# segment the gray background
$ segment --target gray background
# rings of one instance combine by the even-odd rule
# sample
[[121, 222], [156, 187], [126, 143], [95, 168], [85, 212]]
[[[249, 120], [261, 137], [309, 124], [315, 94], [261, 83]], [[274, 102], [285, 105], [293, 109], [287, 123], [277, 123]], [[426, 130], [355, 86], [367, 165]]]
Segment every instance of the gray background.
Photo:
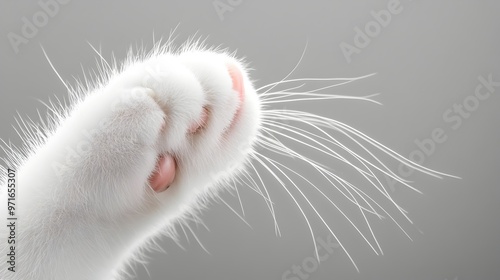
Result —
[[[0, 4], [0, 93], [0, 138], [20, 143], [12, 126], [16, 112], [36, 118], [36, 109], [44, 109], [38, 99], [45, 101], [53, 95], [65, 96], [65, 89], [50, 68], [40, 48], [41, 43], [66, 81], [81, 76], [80, 63], [86, 69], [93, 69], [96, 55], [87, 44], [101, 45], [104, 56], [109, 58], [112, 50], [120, 60], [129, 46], [144, 41], [149, 46], [155, 32], [156, 37], [165, 36], [178, 24], [179, 43], [195, 33], [209, 37], [207, 43], [228, 47], [247, 57], [255, 71], [251, 74], [259, 86], [279, 80], [292, 69], [308, 40], [306, 57], [293, 77], [333, 77], [356, 76], [377, 72], [376, 76], [331, 92], [358, 95], [380, 92], [383, 106], [351, 101], [337, 101], [299, 104], [300, 109], [326, 115], [350, 124], [406, 156], [418, 148], [414, 141], [429, 137], [434, 129], [443, 128], [448, 140], [437, 145], [435, 151], [424, 160], [426, 166], [460, 176], [463, 180], [447, 179], [441, 180], [417, 174], [408, 177], [425, 195], [419, 195], [398, 186], [391, 193], [409, 212], [416, 225], [403, 224], [415, 241], [410, 241], [390, 222], [377, 223], [374, 227], [385, 252], [385, 256], [376, 256], [355, 234], [353, 229], [344, 225], [333, 207], [322, 206], [322, 212], [334, 229], [342, 236], [362, 272], [357, 273], [342, 251], [335, 252], [317, 269], [309, 274], [309, 279], [437, 279], [500, 279], [499, 165], [499, 88], [464, 120], [457, 130], [443, 119], [443, 113], [473, 94], [479, 77], [492, 74], [494, 80], [500, 80], [500, 41], [498, 37], [500, 1], [417, 1], [401, 0], [402, 11], [384, 28], [348, 63], [339, 46], [343, 42], [353, 44], [355, 27], [363, 28], [373, 19], [369, 12], [385, 9], [390, 1], [215, 1], [234, 6], [219, 17], [212, 1], [69, 1], [36, 32], [35, 36], [15, 52], [7, 37], [10, 31], [21, 35], [22, 17], [30, 19], [43, 8], [35, 1], [18, 1], [2, 0]], [[273, 223], [263, 199], [251, 190], [240, 188], [249, 228], [223, 205], [216, 203], [202, 216], [210, 231], [200, 227], [195, 232], [211, 254], [207, 254], [196, 242], [182, 241], [185, 251], [167, 239], [161, 244], [166, 253], [151, 253], [147, 270], [141, 265], [134, 266], [137, 279], [281, 279], [283, 272], [314, 254], [308, 228], [290, 199], [269, 176], [263, 175], [276, 205], [282, 237], [275, 237]], [[313, 225], [316, 237], [326, 239], [330, 233], [315, 219]], [[238, 210], [239, 204], [237, 198], [224, 194], [227, 202]]]

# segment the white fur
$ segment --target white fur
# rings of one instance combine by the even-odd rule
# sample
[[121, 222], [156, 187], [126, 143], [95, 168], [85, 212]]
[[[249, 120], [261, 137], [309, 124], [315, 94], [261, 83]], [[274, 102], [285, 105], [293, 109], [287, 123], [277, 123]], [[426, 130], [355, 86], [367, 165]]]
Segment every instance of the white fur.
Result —
[[[172, 51], [168, 45], [158, 45], [151, 53], [139, 55], [131, 54], [122, 67], [111, 66], [105, 61], [99, 68], [101, 75], [92, 78], [90, 84], [70, 88], [71, 105], [55, 109], [48, 122], [38, 126], [22, 120], [20, 124], [26, 146], [18, 151], [6, 145], [6, 167], [17, 170], [17, 268], [15, 275], [7, 270], [7, 262], [0, 262], [0, 279], [101, 280], [122, 279], [128, 263], [138, 259], [155, 237], [165, 234], [176, 239], [174, 224], [188, 225], [187, 221], [197, 220], [197, 213], [226, 186], [238, 176], [248, 179], [249, 185], [263, 196], [279, 231], [271, 199], [254, 163], [260, 165], [276, 179], [276, 186], [283, 189], [300, 211], [309, 229], [314, 244], [315, 234], [303, 206], [310, 208], [332, 235], [357, 269], [355, 262], [335, 233], [302, 190], [302, 185], [321, 194], [329, 204], [342, 214], [376, 254], [382, 254], [382, 249], [370, 225], [370, 220], [386, 217], [393, 221], [408, 235], [394, 217], [367, 192], [331, 171], [328, 163], [310, 159], [308, 152], [321, 153], [357, 172], [372, 190], [410, 221], [403, 208], [396, 203], [382, 183], [387, 177], [415, 191], [408, 181], [394, 173], [370, 150], [374, 150], [416, 170], [437, 177], [450, 175], [431, 170], [408, 160], [370, 137], [344, 123], [308, 112], [264, 108], [268, 105], [300, 101], [354, 99], [375, 102], [369, 96], [361, 97], [326, 94], [321, 92], [365, 77], [351, 78], [286, 79], [260, 87], [266, 91], [257, 96], [243, 62], [220, 50], [205, 50], [189, 43], [179, 51]], [[294, 158], [315, 170], [327, 186], [338, 191], [336, 198], [347, 200], [370, 230], [364, 231], [319, 188], [297, 171], [255, 150], [256, 145], [267, 151]], [[178, 167], [174, 183], [163, 193], [155, 193], [148, 184], [148, 177], [154, 170], [157, 156], [164, 153], [175, 155]], [[227, 67], [228, 62], [236, 65], [243, 74], [245, 93], [244, 102], [240, 105]], [[334, 84], [306, 92], [292, 91], [301, 87], [290, 84], [303, 82], [330, 81]], [[7, 205], [6, 170], [0, 166], [0, 207]], [[203, 128], [195, 133], [188, 133], [190, 127], [200, 121], [205, 106], [209, 112], [209, 118]], [[6, 226], [0, 228], [0, 255], [4, 257], [8, 251]], [[286, 146], [281, 140], [294, 143], [306, 150], [301, 153]], [[286, 85], [290, 90], [269, 92], [278, 85]], [[7, 221], [7, 211], [0, 210], [0, 221]], [[239, 118], [230, 126], [239, 105]], [[251, 178], [248, 171], [255, 171], [257, 177]], [[301, 181], [300, 189], [293, 180]], [[336, 135], [346, 140], [339, 142]]]
[[[96, 86], [80, 90], [73, 98], [73, 105], [64, 111], [59, 112], [49, 130], [34, 136], [24, 155], [18, 153], [11, 157], [10, 168], [17, 168], [17, 262], [16, 273], [8, 272], [6, 262], [0, 262], [0, 279], [48, 279], [53, 280], [106, 279], [118, 279], [126, 264], [134, 259], [147, 242], [187, 215], [194, 215], [223, 182], [244, 167], [257, 135], [260, 119], [259, 101], [243, 63], [229, 54], [192, 47], [178, 52], [169, 52], [161, 48], [139, 58], [133, 56], [119, 69], [106, 69], [106, 76]], [[154, 169], [157, 156], [163, 153], [175, 155], [178, 167], [174, 183], [163, 193], [155, 193], [148, 185], [148, 177]], [[227, 63], [236, 64], [244, 76], [245, 97], [239, 118], [230, 131], [226, 131], [239, 105], [238, 95], [232, 88], [232, 81], [227, 69]], [[200, 119], [204, 105], [210, 112], [207, 124], [194, 134], [187, 133], [189, 126]], [[3, 225], [0, 229], [0, 255], [4, 258], [7, 253], [7, 228]], [[1, 206], [6, 206], [5, 177], [2, 177]], [[6, 211], [1, 210], [0, 220], [6, 221]]]

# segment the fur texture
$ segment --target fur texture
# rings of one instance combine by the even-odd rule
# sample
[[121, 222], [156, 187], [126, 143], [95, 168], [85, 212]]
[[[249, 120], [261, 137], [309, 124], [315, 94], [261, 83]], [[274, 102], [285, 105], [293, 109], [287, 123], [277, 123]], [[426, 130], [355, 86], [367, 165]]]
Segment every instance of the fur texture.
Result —
[[[223, 180], [230, 178], [243, 167], [257, 135], [259, 124], [259, 101], [243, 63], [229, 54], [191, 47], [177, 53], [161, 48], [141, 57], [133, 56], [118, 70], [108, 69], [106, 77], [91, 88], [81, 88], [73, 98], [72, 107], [56, 113], [53, 123], [30, 139], [25, 153], [11, 153], [11, 168], [16, 168], [18, 185], [16, 205], [18, 219], [17, 238], [17, 272], [10, 274], [5, 262], [0, 263], [0, 279], [17, 279], [117, 279], [125, 264], [134, 258], [140, 248], [146, 246], [148, 240], [168, 230], [175, 220], [182, 220], [188, 215], [194, 215], [217, 190]], [[165, 153], [174, 155], [178, 164], [174, 183], [163, 193], [155, 193], [148, 185], [148, 178], [155, 168], [157, 157]], [[235, 65], [243, 75], [245, 91], [244, 101], [240, 103], [227, 68], [228, 63]], [[204, 108], [210, 113], [207, 122], [196, 133], [188, 133], [189, 126], [201, 118]], [[1, 256], [8, 254], [5, 238], [8, 234], [6, 227], [0, 227]], [[7, 205], [7, 195], [3, 186], [1, 197], [2, 205]], [[0, 211], [0, 219], [6, 220], [6, 211]], [[238, 118], [231, 123], [238, 109]]]
[[[269, 105], [299, 101], [352, 99], [374, 102], [371, 95], [363, 97], [343, 96], [321, 93], [326, 90], [364, 78], [286, 79], [254, 89], [244, 62], [221, 49], [207, 49], [189, 41], [184, 47], [174, 51], [169, 44], [159, 44], [149, 53], [132, 54], [120, 67], [115, 61], [111, 66], [102, 57], [99, 74], [70, 89], [70, 104], [50, 105], [53, 114], [42, 124], [21, 120], [19, 124], [26, 146], [17, 150], [4, 143], [6, 153], [5, 166], [17, 171], [16, 213], [17, 217], [17, 272], [7, 272], [7, 262], [0, 262], [0, 279], [36, 279], [64, 280], [103, 279], [123, 279], [128, 263], [138, 260], [154, 239], [163, 234], [176, 238], [175, 225], [189, 229], [189, 221], [197, 221], [197, 213], [222, 190], [243, 178], [250, 187], [263, 196], [279, 231], [271, 198], [257, 170], [256, 164], [276, 178], [274, 185], [282, 188], [299, 209], [309, 229], [314, 244], [315, 233], [301, 202], [312, 211], [333, 236], [355, 266], [355, 262], [330, 226], [308, 198], [305, 189], [317, 192], [347, 220], [376, 254], [382, 254], [382, 249], [370, 225], [372, 219], [390, 218], [406, 234], [403, 228], [380, 201], [384, 200], [399, 214], [411, 222], [403, 209], [393, 199], [382, 182], [384, 176], [414, 190], [408, 182], [393, 172], [374, 152], [427, 174], [438, 177], [449, 175], [431, 170], [408, 160], [370, 137], [344, 123], [311, 113], [291, 110], [270, 109]], [[365, 232], [320, 188], [285, 163], [256, 151], [257, 144], [264, 151], [297, 160], [316, 172], [325, 184], [338, 192], [336, 198], [345, 200], [359, 212], [361, 221], [366, 225]], [[155, 168], [158, 156], [166, 153], [173, 155], [177, 163], [176, 178], [165, 192], [155, 193], [148, 184], [148, 178]], [[319, 153], [351, 169], [372, 189], [370, 193], [329, 169], [329, 162], [321, 163], [305, 155]], [[234, 90], [227, 64], [237, 68], [243, 77], [244, 97], [242, 102]], [[0, 191], [1, 205], [7, 205], [6, 168], [0, 167]], [[319, 82], [334, 83], [305, 92], [293, 91], [301, 87], [292, 83]], [[0, 255], [6, 256], [9, 250], [7, 245], [8, 228], [0, 227]], [[201, 124], [205, 110], [210, 116], [194, 134], [189, 132], [193, 124]], [[305, 153], [289, 148], [287, 142], [302, 146]], [[288, 85], [287, 91], [270, 91], [279, 85]], [[0, 220], [7, 221], [6, 211], [1, 210]], [[295, 182], [301, 180], [301, 188]]]

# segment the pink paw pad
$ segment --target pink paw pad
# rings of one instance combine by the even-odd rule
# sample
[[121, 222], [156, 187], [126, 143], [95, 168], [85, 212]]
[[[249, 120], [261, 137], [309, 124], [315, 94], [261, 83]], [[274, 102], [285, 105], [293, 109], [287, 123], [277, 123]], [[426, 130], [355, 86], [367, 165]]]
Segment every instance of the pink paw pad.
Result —
[[156, 192], [161, 192], [166, 190], [173, 181], [175, 177], [176, 168], [176, 164], [174, 158], [169, 155], [161, 155], [158, 159], [156, 164], [155, 171], [150, 175], [149, 181], [151, 188]]

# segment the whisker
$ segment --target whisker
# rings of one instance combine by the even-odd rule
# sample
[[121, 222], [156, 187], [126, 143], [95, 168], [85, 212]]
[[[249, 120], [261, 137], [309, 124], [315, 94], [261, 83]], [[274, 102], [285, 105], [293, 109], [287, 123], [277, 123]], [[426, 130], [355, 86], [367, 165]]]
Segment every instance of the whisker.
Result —
[[253, 229], [249, 223], [231, 206], [223, 199], [220, 197], [219, 196], [219, 200], [225, 205], [236, 215], [249, 227]]
[[232, 178], [233, 186], [236, 191], [236, 192], [241, 209], [243, 216], [245, 216], [245, 212], [241, 198], [238, 188], [238, 187], [234, 178], [233, 176]]
[[[268, 199], [263, 193], [260, 189], [256, 189], [247, 182], [242, 181], [240, 182], [244, 184], [248, 187], [263, 198], [266, 202], [273, 204], [273, 202]], [[241, 179], [240, 175], [236, 175], [240, 179], [241, 181]]]
[[268, 84], [257, 89], [256, 91], [259, 92], [263, 89], [272, 86], [279, 85], [279, 84], [292, 82], [303, 81], [307, 82], [308, 81], [354, 81], [370, 77], [376, 74], [377, 73], [372, 73], [367, 75], [351, 78], [301, 78], [285, 80], [281, 80], [281, 81]]
[[269, 145], [273, 148], [274, 148], [273, 152], [274, 152], [283, 156], [292, 158], [294, 157], [293, 152], [293, 150], [289, 149], [270, 132], [266, 130], [262, 130], [262, 132], [268, 135], [269, 135], [269, 137], [262, 135], [261, 138], [257, 139], [257, 143], [258, 143], [263, 140], [261, 139], [267, 139], [270, 143], [274, 143]]
[[[320, 189], [307, 179], [303, 176], [301, 175], [297, 172], [286, 166], [285, 165], [271, 159], [268, 160], [270, 160], [286, 169], [290, 171], [304, 180], [312, 186], [338, 210], [350, 223], [362, 237], [376, 254], [379, 255], [379, 254], [369, 241], [361, 231], [349, 217], [325, 194]], [[376, 239], [372, 231], [372, 235], [376, 241]], [[361, 208], [361, 207], [358, 202], [357, 206]], [[379, 248], [381, 252], [380, 245], [379, 247]], [[365, 219], [366, 221], [366, 216]], [[377, 244], [378, 246], [378, 241]]]
[[261, 101], [263, 100], [267, 100], [267, 96], [278, 95], [276, 94], [281, 94], [285, 95], [286, 94], [290, 91], [298, 89], [306, 85], [305, 83], [301, 84], [300, 85], [288, 88], [287, 89], [274, 92], [270, 92], [266, 93], [266, 95], [266, 97], [265, 97], [261, 97]]
[[[275, 213], [274, 207], [272, 203], [267, 205], [270, 211], [273, 218], [274, 223], [275, 227], [275, 233], [281, 236], [281, 232], [279, 227]], [[259, 173], [254, 165], [250, 162], [250, 165], [255, 172], [262, 186], [264, 187], [264, 183]], [[266, 188], [266, 192], [270, 200], [270, 196]], [[254, 157], [255, 159], [255, 157], [252, 153], [252, 157]]]
[[[428, 175], [442, 179], [442, 176], [452, 177], [459, 179], [458, 177], [430, 169], [407, 159], [396, 152], [389, 148], [363, 133], [341, 122], [325, 117], [300, 111], [292, 110], [283, 110], [274, 116], [284, 120], [291, 118], [305, 123], [309, 122], [316, 123], [317, 125], [332, 129], [336, 128], [339, 131], [349, 132], [358, 137], [400, 162], [412, 168]], [[399, 176], [395, 176], [394, 179], [402, 183], [404, 182]], [[350, 134], [344, 134], [347, 136], [354, 140]]]
[[305, 55], [308, 44], [307, 40], [303, 51], [299, 59], [299, 60], [292, 70], [279, 82], [270, 87], [269, 89], [265, 91], [262, 95], [264, 95], [270, 91], [275, 87], [281, 83], [283, 81], [284, 81], [296, 70], [303, 59]]
[[[318, 167], [319, 165], [312, 160], [308, 158], [297, 153], [296, 154], [294, 157], [304, 160], [306, 162], [311, 163], [313, 167]], [[361, 205], [356, 204], [356, 202], [351, 199], [333, 183], [334, 182], [329, 181], [332, 185], [336, 187], [337, 190], [341, 193], [350, 201], [354, 204], [355, 204], [359, 206]], [[372, 208], [373, 212], [370, 210], [363, 207], [363, 209], [375, 215], [380, 216], [379, 214], [377, 214]], [[267, 143], [263, 142], [262, 143], [263, 145], [267, 145]], [[323, 167], [322, 169], [324, 169]]]
[[[374, 103], [378, 105], [382, 105], [382, 103], [369, 98], [380, 95], [377, 93], [361, 97], [351, 96], [339, 95], [317, 94], [309, 94], [306, 92], [298, 92], [296, 93], [289, 93], [289, 95], [265, 99], [261, 103], [266, 105], [270, 104], [279, 103], [285, 103], [301, 101], [314, 101], [323, 100], [342, 99], [357, 100], [366, 101]], [[297, 96], [304, 95], [309, 97], [290, 99], [278, 100], [281, 98], [291, 96], [295, 96], [293, 95]]]
[[350, 126], [339, 121], [334, 120], [329, 118], [308, 113], [294, 110], [290, 110], [289, 113], [298, 114], [304, 116], [309, 117], [313, 120], [322, 121], [322, 123], [318, 121], [318, 124], [322, 124], [330, 127], [333, 125], [344, 128], [351, 133], [359, 137], [365, 141], [376, 147], [392, 157], [414, 169], [424, 173], [438, 178], [442, 178], [442, 176], [450, 177], [460, 179], [460, 178], [453, 175], [448, 174], [436, 171], [426, 167], [407, 159], [391, 149], [356, 129]]
[[[270, 130], [270, 132], [275, 133], [302, 144], [306, 145], [306, 146], [317, 150], [329, 155], [334, 158], [340, 160], [344, 162], [355, 169], [361, 173], [366, 173], [366, 172], [350, 162], [336, 152], [331, 149], [325, 145], [314, 139], [297, 131], [301, 131], [304, 131], [308, 133], [311, 133], [296, 127], [292, 127], [297, 130], [289, 129], [289, 125], [285, 124], [278, 124], [277, 122], [269, 121], [263, 121], [263, 123], [268, 125], [277, 127], [285, 130], [299, 135], [314, 142], [314, 143], [318, 144], [328, 150], [328, 152], [315, 146], [308, 144], [286, 134], [278, 132], [274, 130]], [[316, 136], [318, 135], [313, 135]]]
[[[312, 161], [297, 153], [296, 157], [300, 158], [306, 162], [310, 164], [319, 172], [338, 190], [349, 200], [360, 208], [362, 214], [379, 249], [382, 255], [383, 253], [381, 247], [375, 236], [368, 220], [366, 216], [363, 211], [364, 210], [370, 213], [375, 214], [380, 217], [378, 213], [377, 214], [369, 202], [361, 196], [362, 199], [372, 208], [373, 212], [363, 207], [359, 204], [357, 200], [347, 188], [336, 178], [338, 176], [332, 177], [335, 179], [342, 185], [355, 201], [351, 199], [345, 194], [332, 182], [320, 171], [318, 166], [313, 163]], [[328, 200], [345, 216], [351, 223], [357, 230], [357, 228], [347, 216], [321, 191], [315, 185], [311, 184]], [[361, 232], [358, 230], [366, 241], [368, 242], [376, 254], [378, 253], [371, 245]], [[302, 176], [297, 174], [305, 180], [310, 182]], [[359, 191], [358, 193], [355, 189], [354, 191], [359, 195]], [[320, 168], [323, 169], [325, 168]]]
[[[321, 215], [307, 197], [293, 181], [289, 176], [274, 164], [272, 160], [262, 155], [261, 156], [266, 160], [285, 176], [292, 184], [302, 196], [320, 219], [325, 226], [333, 236], [353, 264], [357, 271], [359, 272], [359, 268], [357, 266], [355, 262], [342, 243], [330, 227], [326, 222]], [[320, 262], [319, 255], [317, 254], [318, 262]], [[317, 249], [315, 245], [316, 250], [316, 254], [317, 253]]]
[[[295, 130], [303, 131], [309, 134], [340, 147], [349, 153], [359, 161], [371, 174], [367, 174], [374, 178], [379, 184], [380, 188], [376, 185], [370, 179], [366, 177], [366, 171], [360, 169], [354, 165], [350, 162], [343, 160], [345, 162], [356, 169], [363, 176], [376, 188], [381, 192], [389, 199], [399, 208], [400, 208], [392, 199], [387, 191], [379, 180], [378, 178], [364, 162], [366, 162], [373, 167], [382, 172], [388, 176], [392, 176], [369, 161], [360, 156], [356, 153], [351, 150], [320, 128], [309, 122], [303, 121], [300, 119], [295, 119], [295, 120], [303, 122], [315, 128], [330, 138], [331, 140], [325, 138], [302, 129], [293, 126]], [[387, 167], [374, 155], [360, 143], [351, 137], [352, 140], [364, 149], [374, 158], [387, 170], [392, 173], [392, 171]], [[421, 192], [405, 182], [400, 182], [406, 185], [411, 189], [420, 193]], [[284, 129], [286, 129], [284, 126], [293, 127], [285, 124], [278, 124]], [[301, 134], [291, 129], [287, 129], [289, 131], [294, 132], [292, 133]], [[323, 146], [324, 145], [314, 140], [312, 140]], [[400, 177], [393, 177], [394, 179], [398, 179]], [[341, 133], [345, 134], [344, 132], [340, 131]], [[266, 123], [270, 123], [267, 120]]]
[[[363, 192], [365, 191], [363, 191], [354, 185], [346, 181], [345, 183], [349, 185], [349, 187], [358, 191], [362, 193], [378, 207], [392, 220], [407, 237], [412, 241], [414, 241], [413, 240], [409, 234], [407, 232], [393, 217], [390, 213], [375, 200], [368, 195]], [[405, 215], [406, 219], [412, 224], [413, 224], [412, 220], [410, 219]]]
[[287, 193], [292, 199], [304, 218], [306, 222], [310, 232], [315, 250], [315, 254], [318, 260], [319, 260], [319, 255], [318, 250], [316, 244], [316, 240], [313, 229], [312, 229], [311, 225], [307, 216], [300, 205], [297, 201], [296, 199], [286, 187], [284, 183], [267, 164], [264, 163], [258, 156], [262, 156], [261, 154], [257, 153], [255, 158], [263, 167], [267, 169], [270, 173], [280, 184]]
[[[248, 181], [254, 186], [259, 189], [259, 190], [262, 194], [264, 197], [264, 194], [261, 189], [260, 187], [246, 169], [245, 171], [244, 169], [243, 174]], [[271, 203], [268, 203], [268, 207], [271, 212], [272, 215], [274, 216], [275, 211], [274, 210], [273, 204], [270, 195], [264, 185], [262, 183], [262, 186], [266, 194], [267, 200]], [[257, 173], [258, 177], [260, 176]], [[253, 166], [251, 163], [249, 164]]]
[[[404, 209], [399, 206], [392, 198], [378, 178], [371, 170], [368, 166], [366, 166], [363, 162], [365, 162], [384, 174], [393, 178], [409, 188], [421, 194], [421, 192], [402, 180], [397, 176], [392, 176], [393, 172], [388, 168], [374, 155], [360, 143], [348, 135], [346, 135], [354, 141], [364, 149], [384, 167], [392, 173], [392, 175], [357, 154], [353, 152], [349, 149], [330, 136], [325, 132], [313, 124], [305, 120], [291, 116], [289, 117], [297, 121], [303, 122], [316, 128], [324, 133], [337, 143], [332, 144], [338, 145], [359, 160], [362, 161], [361, 163], [368, 169], [371, 174], [367, 174], [375, 179], [380, 185], [376, 185], [370, 178], [366, 177], [366, 171], [360, 169], [348, 161], [346, 161], [349, 165], [355, 168], [363, 176], [378, 190], [395, 205], [402, 214], [410, 221], [412, 221], [406, 215]], [[274, 131], [274, 133], [278, 134], [323, 152], [326, 152], [316, 147], [310, 145], [299, 140], [279, 132]], [[315, 137], [323, 138], [322, 136], [315, 135]], [[299, 134], [298, 132], [288, 129], [293, 132]], [[324, 145], [314, 140], [317, 143], [324, 146]], [[302, 130], [299, 128], [294, 128], [297, 130]], [[331, 142], [330, 140], [326, 139], [325, 141]], [[341, 132], [345, 134], [343, 131], [339, 130]], [[281, 124], [283, 126], [287, 124]]]
[[[378, 169], [383, 172], [383, 170], [382, 170], [370, 162], [366, 160], [343, 145], [328, 134], [320, 128], [306, 121], [300, 120], [314, 127], [330, 138], [331, 140], [325, 138], [320, 136], [296, 127], [294, 129], [304, 132], [310, 135], [313, 135], [323, 140], [341, 147], [355, 157], [371, 174], [367, 174], [364, 172], [360, 173], [385, 196], [393, 203], [396, 207], [405, 217], [409, 222], [413, 224], [411, 220], [406, 214], [403, 208], [401, 207], [394, 201], [378, 178], [369, 167], [359, 160], [363, 160], [374, 166]], [[404, 233], [411, 241], [412, 239], [409, 235], [395, 219], [379, 204], [369, 196], [365, 193], [348, 182], [344, 180], [365, 202], [369, 205], [371, 204], [365, 200], [363, 196], [359, 194], [359, 191], [365, 196], [369, 198], [373, 202], [385, 213], [389, 216], [392, 221], [396, 223], [396, 224]], [[321, 169], [328, 174], [338, 181], [339, 180], [343, 180], [329, 171], [321, 167], [314, 167], [317, 169]], [[390, 171], [379, 159], [370, 152], [370, 156], [371, 155], [385, 168]], [[365, 176], [368, 175], [376, 180], [380, 186], [380, 189], [369, 177]], [[293, 127], [286, 124], [280, 124], [282, 125], [281, 129], [284, 126]], [[366, 148], [357, 141], [356, 141], [359, 145], [366, 149]], [[265, 124], [269, 124], [269, 120], [264, 122]], [[330, 183], [335, 186], [335, 184], [328, 179]], [[393, 177], [385, 172], [386, 175]], [[361, 169], [357, 168], [358, 172]], [[355, 203], [350, 198], [351, 202]], [[285, 119], [289, 121], [289, 118]], [[374, 208], [370, 206], [372, 209]], [[291, 131], [296, 132], [297, 131]], [[406, 182], [400, 182], [405, 183]]]

